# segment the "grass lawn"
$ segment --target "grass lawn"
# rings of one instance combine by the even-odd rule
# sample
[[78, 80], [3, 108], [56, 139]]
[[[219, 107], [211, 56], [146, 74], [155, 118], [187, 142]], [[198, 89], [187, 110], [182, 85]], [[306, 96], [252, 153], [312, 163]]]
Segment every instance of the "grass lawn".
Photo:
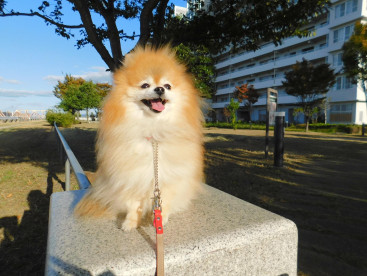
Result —
[[[238, 130], [205, 128], [205, 146], [206, 150], [205, 163], [206, 183], [292, 220], [297, 224], [299, 232], [299, 275], [367, 275], [367, 139], [361, 136], [295, 132], [286, 132], [284, 168], [273, 168], [271, 145], [269, 159], [264, 159], [264, 130]], [[52, 192], [64, 190], [64, 169], [58, 157], [55, 135], [45, 121], [24, 123], [0, 123], [0, 275], [43, 275], [47, 234], [49, 198]], [[96, 171], [94, 148], [97, 123], [85, 124], [61, 130], [82, 166], [86, 171]], [[72, 184], [76, 189], [76, 181], [72, 178]]]

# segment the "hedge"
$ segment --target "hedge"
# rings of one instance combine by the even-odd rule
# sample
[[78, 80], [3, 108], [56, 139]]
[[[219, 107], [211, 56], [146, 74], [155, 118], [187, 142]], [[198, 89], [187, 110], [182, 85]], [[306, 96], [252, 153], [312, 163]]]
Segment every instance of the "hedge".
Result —
[[[362, 128], [360, 125], [338, 124], [331, 124], [318, 123], [314, 124], [310, 124], [308, 130], [318, 132], [335, 133], [339, 132], [351, 134], [356, 134], [360, 133]], [[238, 122], [237, 125], [237, 129], [247, 129], [266, 130], [266, 124], [262, 123], [253, 123], [253, 124]], [[220, 122], [217, 123], [213, 122], [205, 123], [205, 127], [230, 128], [232, 128], [232, 123]], [[300, 131], [305, 131], [306, 125], [304, 124], [300, 124], [294, 125], [292, 124], [285, 129], [289, 130]], [[269, 129], [274, 129], [271, 125]]]
[[46, 112], [46, 119], [50, 125], [54, 126], [54, 122], [56, 122], [56, 125], [60, 127], [69, 127], [75, 123], [76, 122], [75, 119], [74, 115], [68, 112], [66, 113], [57, 112], [50, 110]]

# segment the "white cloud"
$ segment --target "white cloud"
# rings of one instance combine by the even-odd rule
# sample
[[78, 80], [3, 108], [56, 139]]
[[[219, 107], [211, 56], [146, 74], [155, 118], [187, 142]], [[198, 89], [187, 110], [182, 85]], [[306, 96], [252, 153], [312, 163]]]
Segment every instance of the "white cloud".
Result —
[[50, 91], [36, 91], [24, 90], [6, 89], [0, 88], [0, 97], [9, 97], [13, 98], [15, 97], [34, 96], [40, 96], [45, 97], [54, 96], [52, 92]]
[[0, 88], [0, 110], [4, 111], [27, 110], [46, 110], [53, 107], [59, 103], [59, 99], [55, 97], [51, 91], [36, 91], [18, 90], [4, 89]]
[[[112, 76], [111, 72], [105, 70], [107, 69], [103, 67], [90, 67], [91, 71], [80, 73], [82, 74], [71, 74], [73, 77], [78, 78], [82, 78], [88, 81], [92, 81], [96, 83], [104, 83], [109, 82], [107, 83], [112, 83]], [[63, 81], [65, 77], [64, 75], [58, 75], [60, 76], [54, 75], [50, 75], [45, 77], [44, 78], [44, 79], [52, 82], [52, 83], [56, 83], [58, 81]]]
[[6, 79], [5, 78], [0, 76], [0, 85], [1, 83], [14, 84], [20, 84], [22, 83], [18, 80]]
[[58, 81], [62, 81], [64, 80], [64, 76], [50, 75], [47, 76], [42, 79], [49, 81], [53, 83], [56, 83]]

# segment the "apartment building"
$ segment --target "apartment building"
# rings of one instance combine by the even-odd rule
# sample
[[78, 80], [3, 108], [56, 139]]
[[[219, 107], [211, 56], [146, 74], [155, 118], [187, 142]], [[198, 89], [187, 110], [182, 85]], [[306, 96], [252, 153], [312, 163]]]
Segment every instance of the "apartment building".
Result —
[[[304, 123], [304, 115], [293, 111], [297, 108], [297, 98], [287, 95], [282, 85], [285, 72], [291, 70], [291, 66], [304, 58], [316, 64], [329, 63], [337, 74], [336, 83], [326, 95], [327, 101], [322, 111], [318, 115], [318, 122], [358, 124], [367, 123], [367, 112], [366, 93], [360, 84], [354, 84], [343, 74], [342, 53], [342, 47], [344, 43], [352, 35], [355, 22], [360, 20], [367, 21], [367, 0], [348, 0], [338, 1], [334, 0], [327, 14], [310, 23], [307, 28], [312, 32], [311, 36], [302, 38], [292, 37], [285, 39], [282, 44], [276, 47], [273, 43], [264, 43], [260, 49], [254, 52], [240, 51], [234, 54], [225, 54], [219, 57], [219, 61], [216, 65], [217, 72], [216, 83], [217, 90], [213, 100], [212, 107], [215, 112], [215, 120], [224, 121], [223, 108], [229, 104], [230, 98], [236, 86], [247, 83], [254, 85], [261, 95], [257, 103], [252, 106], [251, 121], [266, 121], [266, 88], [272, 88], [278, 90], [278, 104], [277, 111], [284, 111], [286, 115], [285, 120], [290, 123]], [[248, 120], [249, 116], [248, 111], [243, 102], [238, 111], [238, 118], [242, 120]]]

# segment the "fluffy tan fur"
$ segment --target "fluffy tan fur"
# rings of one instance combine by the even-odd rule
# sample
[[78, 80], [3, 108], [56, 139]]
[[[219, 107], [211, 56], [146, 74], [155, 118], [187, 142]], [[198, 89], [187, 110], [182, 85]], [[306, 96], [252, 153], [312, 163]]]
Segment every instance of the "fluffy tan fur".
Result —
[[[202, 115], [200, 105], [200, 98], [191, 78], [186, 72], [186, 68], [176, 61], [175, 54], [167, 47], [157, 49], [145, 49], [139, 48], [127, 55], [122, 68], [114, 74], [114, 88], [105, 101], [97, 141], [97, 158], [98, 168], [92, 188], [76, 207], [75, 214], [79, 216], [101, 216], [105, 214], [118, 215], [122, 213], [126, 214], [122, 228], [127, 231], [138, 226], [141, 218], [152, 211], [152, 199], [154, 187], [153, 153], [151, 139], [155, 139], [159, 146], [158, 160], [159, 170], [159, 185], [161, 190], [163, 217], [165, 223], [171, 214], [186, 209], [190, 202], [200, 189], [203, 177]], [[163, 87], [165, 92], [161, 97], [165, 101], [164, 110], [160, 112], [155, 112], [142, 101], [158, 97], [155, 91], [155, 87]]]

